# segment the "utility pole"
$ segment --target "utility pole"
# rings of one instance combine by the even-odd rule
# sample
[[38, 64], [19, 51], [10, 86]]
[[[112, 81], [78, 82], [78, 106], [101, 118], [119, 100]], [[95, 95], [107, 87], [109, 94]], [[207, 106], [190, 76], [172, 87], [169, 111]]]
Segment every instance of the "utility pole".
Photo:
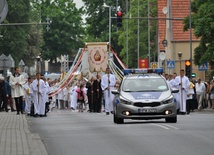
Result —
[[[127, 59], [126, 62], [127, 60], [126, 64], [127, 64], [126, 66], [128, 67], [128, 55], [129, 55], [128, 48], [128, 29], [129, 21], [130, 20], [126, 19], [126, 55]], [[126, 16], [128, 16], [128, 0], [126, 0]]]
[[109, 43], [111, 46], [111, 25], [112, 27], [111, 20], [111, 6], [109, 6]]
[[[139, 40], [140, 36], [140, 31], [139, 26], [140, 22], [139, 18], [140, 14], [139, 16], [140, 12], [139, 9], [140, 11], [140, 0], [138, 0], [138, 35], [137, 48], [137, 61], [139, 61], [139, 53], [140, 47], [139, 42], [140, 38]], [[139, 67], [139, 62], [138, 64], [138, 69]]]
[[192, 79], [192, 65], [193, 67], [192, 62], [192, 12], [191, 14], [192, 11], [191, 6], [191, 2], [193, 1], [189, 0], [189, 6], [190, 4], [189, 9], [189, 23], [190, 37], [190, 64], [191, 62], [190, 68], [191, 66], [190, 71], [190, 79]]
[[150, 0], [148, 0], [148, 64], [149, 62], [148, 66], [150, 67], [150, 56], [151, 58], [150, 53]]

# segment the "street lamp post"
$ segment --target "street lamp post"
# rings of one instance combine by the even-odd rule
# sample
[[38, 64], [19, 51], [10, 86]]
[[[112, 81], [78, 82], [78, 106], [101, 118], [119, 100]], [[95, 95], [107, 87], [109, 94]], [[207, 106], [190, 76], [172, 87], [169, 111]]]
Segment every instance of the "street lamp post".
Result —
[[[190, 4], [189, 9], [190, 7], [189, 16], [189, 22], [190, 36], [190, 63], [192, 64], [192, 7], [191, 9], [192, 5], [191, 2], [192, 4], [192, 0], [189, 0], [189, 6]], [[192, 80], [192, 65], [189, 66], [191, 67], [190, 70], [190, 77]]]
[[109, 8], [109, 45], [111, 45], [111, 25], [112, 27], [111, 20], [111, 14], [112, 8], [115, 9], [115, 7], [109, 6], [104, 3], [103, 7]]

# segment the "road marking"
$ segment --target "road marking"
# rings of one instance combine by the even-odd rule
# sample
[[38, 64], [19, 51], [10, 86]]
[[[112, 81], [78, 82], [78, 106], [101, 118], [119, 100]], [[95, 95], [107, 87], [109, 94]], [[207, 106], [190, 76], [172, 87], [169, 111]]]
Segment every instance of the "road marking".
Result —
[[162, 125], [156, 124], [152, 124], [152, 125], [160, 127], [168, 130], [169, 129], [171, 129], [167, 127]]
[[180, 129], [176, 127], [171, 125], [166, 124], [162, 125], [158, 124], [152, 124], [152, 125], [160, 127], [168, 130], [169, 129], [174, 129], [178, 130]]
[[177, 130], [180, 129], [176, 127], [171, 125], [165, 124], [164, 125]]

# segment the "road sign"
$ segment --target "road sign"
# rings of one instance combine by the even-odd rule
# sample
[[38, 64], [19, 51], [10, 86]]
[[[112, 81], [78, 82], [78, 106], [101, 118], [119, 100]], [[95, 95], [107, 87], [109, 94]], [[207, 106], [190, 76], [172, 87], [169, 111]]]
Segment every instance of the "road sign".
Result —
[[208, 70], [208, 63], [206, 61], [204, 64], [200, 65], [198, 65], [198, 70], [200, 71], [204, 71]]
[[25, 64], [23, 60], [21, 59], [18, 65], [20, 66], [24, 66]]
[[160, 52], [159, 55], [159, 59], [161, 60], [165, 60], [166, 56], [165, 52]]
[[151, 62], [150, 64], [151, 68], [158, 68], [158, 62]]
[[172, 60], [168, 61], [167, 62], [167, 68], [171, 69], [174, 68], [175, 68], [175, 61], [170, 61]]

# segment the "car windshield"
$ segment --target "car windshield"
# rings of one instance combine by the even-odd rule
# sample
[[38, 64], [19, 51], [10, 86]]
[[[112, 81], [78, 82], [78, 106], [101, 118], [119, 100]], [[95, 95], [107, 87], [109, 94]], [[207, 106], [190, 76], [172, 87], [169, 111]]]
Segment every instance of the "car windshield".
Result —
[[132, 91], [136, 92], [137, 91], [142, 92], [140, 91], [144, 92], [147, 91], [145, 92], [152, 91], [162, 91], [160, 92], [168, 90], [168, 88], [167, 84], [164, 79], [160, 78], [139, 78], [137, 79], [127, 79], [123, 81], [122, 90], [126, 92], [134, 92]]

